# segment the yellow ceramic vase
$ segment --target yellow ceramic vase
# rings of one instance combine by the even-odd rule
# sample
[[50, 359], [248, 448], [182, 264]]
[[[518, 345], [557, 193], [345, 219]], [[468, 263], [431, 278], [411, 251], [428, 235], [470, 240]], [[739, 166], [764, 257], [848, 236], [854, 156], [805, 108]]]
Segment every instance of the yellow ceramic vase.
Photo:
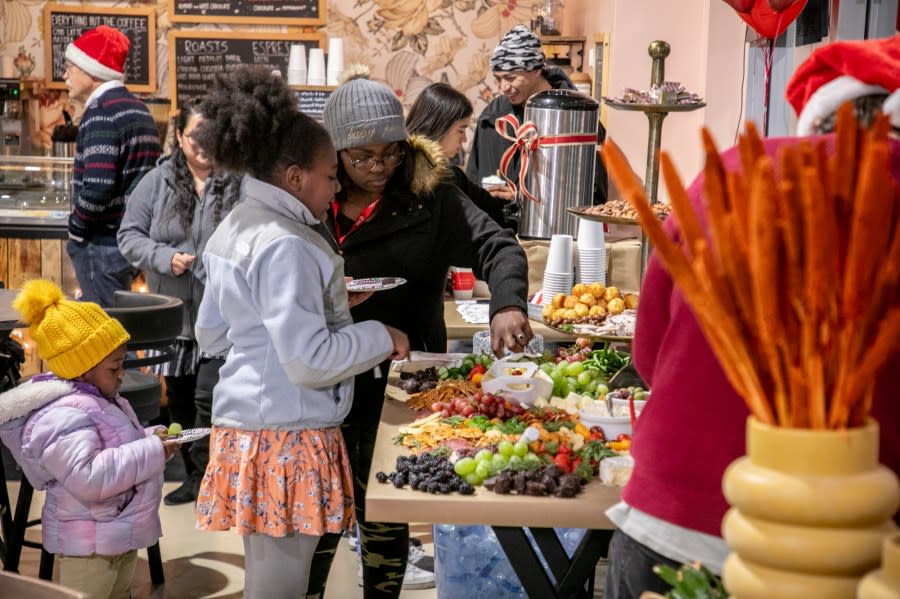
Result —
[[723, 521], [723, 537], [733, 552], [726, 560], [723, 571], [723, 581], [733, 599], [854, 599], [861, 576], [879, 566], [883, 539], [896, 528], [891, 519], [900, 504], [900, 486], [895, 475], [878, 462], [879, 433], [877, 423], [844, 431], [821, 431], [772, 427], [750, 418], [747, 427], [747, 455], [731, 464], [723, 477], [723, 490], [731, 508]]
[[882, 565], [880, 569], [865, 576], [860, 583], [856, 599], [900, 599], [900, 534], [894, 534], [885, 539], [883, 547]]

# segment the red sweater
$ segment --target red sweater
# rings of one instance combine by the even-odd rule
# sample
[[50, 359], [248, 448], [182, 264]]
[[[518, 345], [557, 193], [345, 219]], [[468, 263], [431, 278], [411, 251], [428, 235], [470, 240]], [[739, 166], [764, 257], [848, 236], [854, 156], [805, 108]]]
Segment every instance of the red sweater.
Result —
[[[749, 412], [726, 378], [684, 298], [654, 254], [650, 261], [642, 287], [638, 322], [633, 349], [636, 368], [652, 389], [652, 396], [636, 425], [632, 448], [636, 468], [621, 497], [628, 505], [670, 523], [712, 535], [721, 536], [721, 522], [728, 507], [721, 488], [722, 477], [727, 465], [745, 453], [745, 423]], [[881, 435], [880, 460], [900, 476], [900, 356], [899, 352], [885, 365], [877, 386], [872, 415], [879, 422]], [[891, 141], [891, 170], [894, 180], [900, 184], [900, 142]], [[797, 143], [800, 138], [773, 138], [765, 140], [767, 154], [774, 156], [778, 145]], [[738, 152], [733, 148], [722, 154], [726, 169], [740, 169]], [[699, 206], [702, 181], [699, 177], [689, 190], [695, 206]], [[826, 136], [830, 151], [834, 136]], [[671, 234], [674, 223], [666, 222]]]

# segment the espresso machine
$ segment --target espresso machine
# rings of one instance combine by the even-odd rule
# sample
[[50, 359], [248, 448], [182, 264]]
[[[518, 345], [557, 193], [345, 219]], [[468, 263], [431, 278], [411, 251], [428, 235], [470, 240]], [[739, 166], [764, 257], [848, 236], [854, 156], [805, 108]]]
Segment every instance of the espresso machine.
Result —
[[21, 96], [21, 88], [19, 78], [1, 78], [0, 83], [0, 155], [9, 156], [28, 155], [30, 150], [30, 144], [26, 111]]

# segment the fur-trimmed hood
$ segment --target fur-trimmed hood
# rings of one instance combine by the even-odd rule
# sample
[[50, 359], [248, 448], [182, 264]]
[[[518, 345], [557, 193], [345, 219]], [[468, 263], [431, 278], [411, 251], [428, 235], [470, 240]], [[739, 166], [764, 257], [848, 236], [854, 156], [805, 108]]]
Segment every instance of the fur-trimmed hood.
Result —
[[67, 381], [56, 379], [37, 381], [30, 381], [1, 394], [0, 395], [0, 426], [28, 415], [59, 398], [72, 393], [75, 389], [74, 385]]
[[439, 184], [452, 181], [452, 175], [450, 163], [443, 153], [439, 144], [426, 137], [419, 135], [411, 135], [408, 140], [414, 152], [415, 167], [410, 190], [417, 196], [431, 193]]

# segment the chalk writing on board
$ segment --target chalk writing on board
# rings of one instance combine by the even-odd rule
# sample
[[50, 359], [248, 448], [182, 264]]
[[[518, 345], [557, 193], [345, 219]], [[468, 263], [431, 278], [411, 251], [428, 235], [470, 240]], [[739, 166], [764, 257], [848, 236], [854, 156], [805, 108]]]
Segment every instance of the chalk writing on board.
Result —
[[[155, 38], [155, 24], [150, 20], [155, 17], [150, 14], [103, 14], [104, 7], [96, 7], [97, 12], [67, 11], [65, 6], [57, 5], [48, 11], [51, 81], [59, 83], [64, 81], [65, 57], [65, 49], [69, 44], [87, 30], [95, 28], [100, 25], [107, 25], [123, 32], [131, 42], [125, 65], [125, 84], [139, 86], [155, 86]], [[154, 49], [150, 48], [152, 42]]]
[[252, 19], [256, 18], [287, 19], [309, 19], [320, 20], [325, 17], [322, 13], [323, 0], [221, 0], [217, 1], [199, 0], [170, 0], [171, 13], [175, 18], [201, 17], [218, 17]]
[[325, 105], [334, 88], [329, 89], [299, 89], [295, 90], [298, 104], [298, 109], [321, 122], [322, 120]]
[[320, 36], [314, 35], [299, 39], [294, 39], [305, 34], [294, 34], [294, 38], [287, 34], [262, 34], [251, 32], [232, 32], [200, 35], [195, 32], [170, 33], [170, 78], [174, 85], [171, 93], [174, 109], [194, 98], [200, 97], [207, 93], [219, 73], [226, 73], [240, 65], [261, 65], [271, 70], [277, 70], [286, 76], [291, 44], [303, 44], [307, 50], [320, 46]]

